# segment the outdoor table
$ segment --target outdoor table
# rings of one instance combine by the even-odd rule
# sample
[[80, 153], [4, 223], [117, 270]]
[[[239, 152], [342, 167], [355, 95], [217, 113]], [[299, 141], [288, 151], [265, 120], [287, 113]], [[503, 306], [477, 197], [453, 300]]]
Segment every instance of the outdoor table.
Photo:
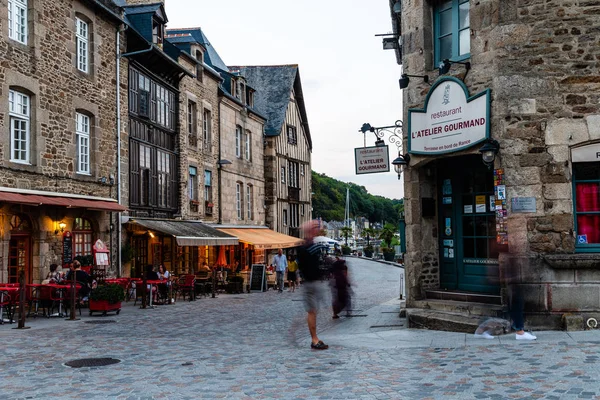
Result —
[[[34, 298], [35, 297], [37, 297], [35, 300], [35, 310], [34, 314], [31, 314], [31, 305], [27, 314], [27, 318], [31, 315], [35, 316], [39, 315], [38, 308], [39, 310], [39, 300], [41, 300], [40, 295], [40, 288], [44, 286], [46, 286], [42, 284], [26, 284], [26, 289], [31, 290], [31, 295], [30, 297], [33, 302]], [[36, 296], [33, 295], [34, 291], [37, 292]]]
[[[8, 292], [10, 296], [14, 293], [18, 293], [19, 289], [18, 287], [12, 286], [0, 286], [0, 304], [4, 303], [4, 299], [5, 293], [3, 292]], [[0, 323], [8, 322], [11, 323], [15, 321], [12, 318], [7, 320], [2, 317], [4, 310], [4, 306], [0, 305], [0, 319], [1, 317]]]
[[150, 299], [149, 306], [150, 308], [154, 308], [153, 303], [153, 285], [157, 285], [157, 291], [158, 289], [158, 284], [165, 283], [167, 283], [160, 280], [147, 280], [146, 282], [150, 287]]
[[[41, 285], [43, 286], [52, 288], [56, 290], [57, 290], [59, 298], [59, 312], [56, 314], [49, 315], [49, 317], [56, 316], [60, 317], [64, 317], [65, 315], [62, 311], [63, 301], [65, 297], [64, 295], [70, 288], [71, 290], [71, 284], [54, 284], [50, 283], [52, 284]], [[75, 285], [77, 290], [81, 289], [81, 284], [76, 283]]]

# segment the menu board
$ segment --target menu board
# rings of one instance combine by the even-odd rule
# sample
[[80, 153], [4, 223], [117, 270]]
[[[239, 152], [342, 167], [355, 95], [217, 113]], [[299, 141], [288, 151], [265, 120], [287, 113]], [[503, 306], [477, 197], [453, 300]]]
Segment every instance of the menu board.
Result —
[[265, 265], [263, 264], [254, 264], [251, 266], [250, 281], [250, 291], [264, 291], [264, 287]]
[[73, 262], [73, 255], [72, 238], [71, 233], [68, 231], [63, 234], [63, 265]]

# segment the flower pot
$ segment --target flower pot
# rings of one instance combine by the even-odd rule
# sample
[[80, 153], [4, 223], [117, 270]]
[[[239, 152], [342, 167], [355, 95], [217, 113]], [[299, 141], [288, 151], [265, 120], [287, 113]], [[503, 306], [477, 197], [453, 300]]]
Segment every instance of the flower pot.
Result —
[[373, 254], [373, 251], [371, 250], [364, 250], [364, 253], [365, 257], [372, 258]]
[[395, 257], [395, 252], [384, 252], [383, 255], [385, 261], [394, 261]]
[[89, 315], [91, 316], [93, 312], [102, 312], [102, 315], [106, 315], [108, 311], [109, 312], [116, 311], [117, 316], [120, 312], [121, 308], [121, 302], [111, 304], [106, 300], [93, 300], [89, 299]]

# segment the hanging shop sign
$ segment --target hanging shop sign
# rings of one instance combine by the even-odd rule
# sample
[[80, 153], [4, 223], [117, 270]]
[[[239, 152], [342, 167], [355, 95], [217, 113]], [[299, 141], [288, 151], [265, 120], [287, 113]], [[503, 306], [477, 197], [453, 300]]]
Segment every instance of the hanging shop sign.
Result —
[[368, 174], [373, 173], [390, 172], [389, 153], [388, 145], [385, 146], [379, 146], [355, 148], [355, 164], [356, 174]]
[[595, 143], [587, 145], [579, 147], [573, 148], [572, 147], [571, 152], [572, 162], [596, 162], [600, 161], [600, 143]]
[[490, 130], [490, 88], [469, 98], [468, 90], [463, 82], [453, 77], [447, 77], [441, 79], [433, 85], [426, 98], [423, 109], [408, 109], [408, 152], [414, 154], [433, 155], [460, 151], [480, 143], [489, 138]]

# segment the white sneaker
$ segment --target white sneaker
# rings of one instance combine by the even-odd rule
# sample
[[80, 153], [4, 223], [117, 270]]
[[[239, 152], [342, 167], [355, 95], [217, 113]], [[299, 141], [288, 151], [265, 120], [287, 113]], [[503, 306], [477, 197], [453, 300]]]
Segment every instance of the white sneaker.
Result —
[[481, 334], [474, 334], [474, 337], [478, 338], [489, 339], [495, 339], [495, 336], [491, 335], [488, 331], [486, 331]]
[[528, 332], [524, 332], [523, 334], [516, 334], [516, 340], [535, 340], [538, 338], [532, 334]]

